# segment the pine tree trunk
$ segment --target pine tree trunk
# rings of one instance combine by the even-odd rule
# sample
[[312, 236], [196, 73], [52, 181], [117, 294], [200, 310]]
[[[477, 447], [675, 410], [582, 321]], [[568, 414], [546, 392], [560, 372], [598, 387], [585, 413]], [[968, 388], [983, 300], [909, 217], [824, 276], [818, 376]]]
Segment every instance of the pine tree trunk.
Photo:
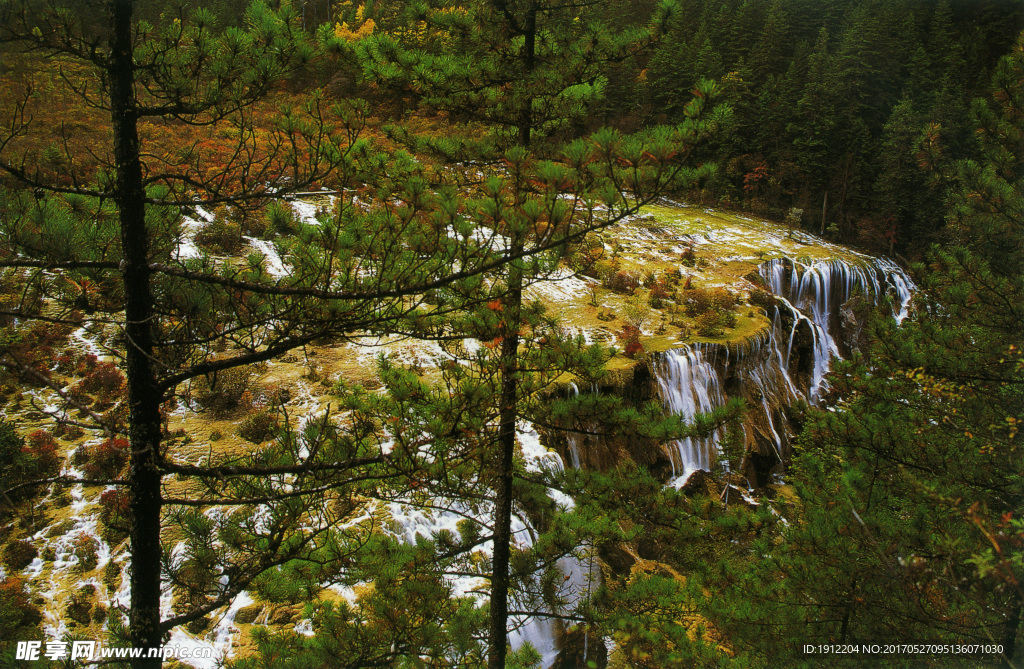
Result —
[[[153, 302], [148, 264], [149, 247], [145, 221], [145, 197], [139, 151], [132, 42], [132, 0], [111, 0], [111, 53], [108, 68], [112, 117], [114, 159], [117, 168], [115, 198], [119, 216], [123, 257], [121, 267], [125, 298], [126, 373], [129, 407], [129, 434], [131, 447], [129, 485], [131, 500], [130, 549], [131, 553], [129, 635], [133, 648], [158, 648], [161, 643], [160, 616], [160, 523], [161, 497], [157, 455], [161, 436], [159, 410], [161, 394], [151, 366]], [[133, 667], [159, 667], [162, 659], [142, 657], [132, 660]]]
[[[489, 621], [488, 669], [504, 669], [507, 652], [507, 627], [514, 453], [518, 408], [517, 383], [519, 336], [522, 301], [523, 275], [517, 260], [509, 265], [508, 293], [503, 301], [502, 344], [499, 372], [501, 380], [499, 412], [499, 469], [497, 479], [493, 541], [491, 589]], [[523, 65], [527, 75], [535, 69], [537, 4], [533, 4], [527, 9], [524, 26]], [[527, 97], [520, 111], [518, 144], [523, 148], [529, 148], [532, 128], [532, 99]], [[525, 245], [522, 232], [516, 234], [510, 250], [513, 255], [521, 254]]]
[[828, 194], [827, 189], [824, 194], [821, 218], [820, 231], [820, 236], [824, 236], [825, 229], [826, 225], [826, 220], [827, 206]]
[[[489, 623], [488, 669], [504, 669], [507, 652], [507, 627], [513, 481], [513, 467], [517, 417], [517, 381], [520, 311], [522, 300], [522, 276], [514, 262], [510, 271], [509, 292], [503, 302], [502, 343], [499, 371], [501, 379], [498, 440], [499, 454], [493, 537], [492, 570]], [[513, 245], [513, 250], [522, 251], [522, 243]]]

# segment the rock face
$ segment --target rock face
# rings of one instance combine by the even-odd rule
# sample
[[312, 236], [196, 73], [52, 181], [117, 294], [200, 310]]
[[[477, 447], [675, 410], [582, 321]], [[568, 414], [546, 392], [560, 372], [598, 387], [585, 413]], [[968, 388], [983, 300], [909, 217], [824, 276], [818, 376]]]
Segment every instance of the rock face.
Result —
[[[647, 469], [660, 478], [671, 476], [672, 464], [668, 453], [651, 440], [634, 433], [617, 433], [613, 435], [600, 435], [559, 430], [547, 431], [539, 427], [544, 444], [556, 450], [564, 463], [571, 466], [596, 471], [606, 471], [617, 466], [623, 461], [630, 460]], [[635, 365], [617, 370], [608, 374], [602, 382], [586, 391], [607, 395], [613, 395], [624, 398], [630, 405], [639, 407], [659, 397], [654, 371], [649, 361], [638, 361]], [[586, 432], [599, 432], [596, 424], [583, 426]]]
[[560, 650], [551, 669], [574, 669], [590, 667], [597, 669], [605, 669], [608, 665], [608, 653], [603, 639], [595, 634], [588, 634], [578, 626], [564, 633], [560, 639]]

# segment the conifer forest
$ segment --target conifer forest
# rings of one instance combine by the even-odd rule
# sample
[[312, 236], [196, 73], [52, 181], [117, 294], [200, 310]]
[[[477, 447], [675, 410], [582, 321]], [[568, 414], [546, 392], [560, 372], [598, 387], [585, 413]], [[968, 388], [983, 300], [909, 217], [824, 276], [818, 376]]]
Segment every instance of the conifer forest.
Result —
[[1024, 667], [1024, 0], [0, 0], [0, 667], [649, 669], [704, 667]]

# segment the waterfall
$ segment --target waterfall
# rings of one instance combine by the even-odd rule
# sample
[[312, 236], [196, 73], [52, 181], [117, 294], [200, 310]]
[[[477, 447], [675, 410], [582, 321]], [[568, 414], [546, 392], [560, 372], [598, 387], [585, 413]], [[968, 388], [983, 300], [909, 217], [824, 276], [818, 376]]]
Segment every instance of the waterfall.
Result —
[[[899, 323], [908, 316], [915, 286], [907, 274], [889, 259], [865, 257], [860, 264], [838, 259], [803, 262], [788, 258], [773, 259], [759, 266], [759, 274], [767, 288], [776, 296], [778, 306], [768, 309], [772, 325], [742, 345], [706, 343], [688, 345], [659, 354], [654, 366], [658, 389], [666, 409], [691, 421], [697, 413], [705, 413], [724, 405], [729, 396], [745, 398], [748, 412], [742, 424], [747, 449], [773, 455], [781, 462], [788, 457], [789, 433], [784, 408], [802, 400], [814, 406], [827, 388], [827, 376], [834, 360], [847, 352], [841, 336], [841, 309], [856, 294], [877, 307], [886, 297], [891, 300], [894, 319]], [[715, 461], [723, 429], [707, 437], [676, 440], [668, 446], [673, 468], [673, 484], [679, 486], [697, 469], [709, 470]]]
[[890, 260], [882, 258], [867, 259], [864, 264], [852, 264], [840, 259], [834, 259], [805, 263], [787, 257], [768, 261], [760, 266], [759, 274], [791, 316], [792, 327], [788, 337], [786, 362], [787, 372], [797, 329], [801, 323], [809, 324], [813, 338], [813, 359], [811, 379], [805, 395], [810, 404], [816, 403], [821, 394], [832, 359], [842, 357], [836, 338], [836, 324], [841, 306], [857, 293], [877, 306], [884, 297], [892, 296], [899, 304], [894, 307], [893, 317], [899, 322], [908, 316], [914, 284], [903, 270]]
[[[706, 413], [723, 405], [725, 401], [720, 385], [718, 374], [705, 355], [707, 348], [699, 344], [666, 352], [659, 360], [656, 376], [663, 401], [671, 412], [692, 420], [697, 413]], [[673, 442], [674, 451], [672, 461], [674, 479], [684, 481], [693, 472], [700, 469], [710, 469], [720, 435], [714, 434], [706, 438], [689, 437]]]

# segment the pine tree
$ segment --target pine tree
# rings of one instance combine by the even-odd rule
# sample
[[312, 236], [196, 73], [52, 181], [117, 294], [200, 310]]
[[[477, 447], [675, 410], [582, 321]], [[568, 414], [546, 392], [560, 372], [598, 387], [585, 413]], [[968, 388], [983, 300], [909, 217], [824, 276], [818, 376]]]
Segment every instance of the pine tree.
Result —
[[790, 26], [790, 17], [785, 3], [777, 1], [771, 5], [762, 31], [750, 54], [749, 60], [752, 65], [757, 83], [765, 82], [770, 76], [781, 76], [784, 72], [789, 61], [788, 52], [792, 44], [792, 32]]
[[[413, 48], [386, 34], [361, 44], [361, 55], [370, 76], [414, 91], [424, 104], [449, 111], [452, 117], [480, 122], [487, 135], [478, 142], [442, 140], [429, 146], [449, 158], [484, 165], [501, 160], [505, 178], [486, 182], [485, 189], [495, 197], [492, 227], [504, 236], [514, 257], [546, 245], [581, 239], [583, 234], [621, 220], [675, 181], [682, 165], [706, 130], [697, 119], [714, 88], [706, 84], [700, 87], [700, 98], [686, 108], [684, 124], [672, 130], [622, 137], [611, 131], [599, 131], [588, 140], [598, 153], [585, 149], [587, 143], [562, 144], [545, 139], [564, 136], [592, 101], [601, 97], [603, 67], [620, 61], [656, 36], [664, 17], [659, 15], [650, 27], [612, 32], [602, 21], [596, 4], [534, 2], [481, 2], [457, 8], [445, 5], [433, 11], [413, 10], [439, 40], [440, 49]], [[490, 589], [488, 666], [505, 666], [508, 609], [512, 505], [515, 486], [515, 431], [526, 402], [535, 401], [548, 367], [561, 372], [565, 364], [535, 351], [540, 360], [533, 365], [530, 352], [542, 338], [550, 348], [558, 339], [557, 330], [549, 326], [540, 331], [524, 306], [523, 291], [539, 269], [513, 261], [503, 274], [495, 341], [501, 344], [495, 361], [497, 377], [493, 471], [485, 477], [495, 494]], [[569, 207], [530, 194], [534, 183], [549, 184], [547, 199], [560, 188], [574, 196]], [[671, 169], [657, 168], [648, 156], [673, 155]], [[523, 330], [534, 333], [533, 341], [522, 340]], [[619, 156], [617, 166], [599, 156]], [[603, 215], [594, 206], [600, 202], [609, 209]], [[489, 148], [511, 146], [502, 155]], [[554, 156], [554, 162], [539, 160], [543, 156]]]
[[882, 145], [879, 152], [879, 161], [882, 169], [875, 184], [879, 214], [879, 225], [873, 232], [881, 237], [874, 240], [875, 246], [888, 246], [890, 256], [896, 246], [905, 249], [912, 245], [921, 248], [933, 241], [928, 222], [941, 217], [941, 199], [929, 189], [926, 174], [917, 163], [916, 155], [924, 120], [910, 99], [904, 98], [895, 108], [883, 131]]

